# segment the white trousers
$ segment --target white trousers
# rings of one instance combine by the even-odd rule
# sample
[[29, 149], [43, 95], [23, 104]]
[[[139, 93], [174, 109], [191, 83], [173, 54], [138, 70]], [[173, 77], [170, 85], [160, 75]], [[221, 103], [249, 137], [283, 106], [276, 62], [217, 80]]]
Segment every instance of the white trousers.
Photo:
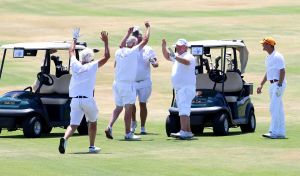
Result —
[[269, 132], [270, 132], [275, 135], [279, 135], [284, 136], [286, 135], [285, 122], [285, 116], [284, 112], [283, 101], [282, 99], [283, 95], [286, 85], [285, 82], [282, 86], [282, 92], [280, 96], [276, 96], [277, 83], [272, 83], [269, 88], [270, 104], [271, 124], [270, 122]]

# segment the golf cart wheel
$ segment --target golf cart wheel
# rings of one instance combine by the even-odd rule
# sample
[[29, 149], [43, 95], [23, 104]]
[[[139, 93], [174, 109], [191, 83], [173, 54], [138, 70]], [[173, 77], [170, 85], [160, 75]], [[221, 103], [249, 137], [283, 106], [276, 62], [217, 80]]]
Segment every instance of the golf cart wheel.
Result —
[[80, 124], [77, 129], [77, 130], [80, 135], [87, 135], [88, 133], [88, 124], [86, 120], [85, 116], [84, 116]]
[[228, 116], [226, 113], [219, 113], [219, 115], [218, 113], [214, 119], [213, 126], [213, 131], [215, 135], [219, 136], [223, 136], [228, 135], [229, 131], [229, 127]]
[[179, 131], [180, 129], [180, 123], [179, 118], [177, 118], [174, 116], [168, 115], [166, 121], [166, 133], [169, 138], [171, 133], [175, 133]]
[[192, 133], [197, 134], [203, 134], [204, 128], [204, 126], [202, 125], [192, 125], [191, 127]]
[[42, 130], [42, 123], [39, 117], [35, 115], [31, 117], [26, 119], [23, 123], [23, 133], [25, 137], [32, 138], [36, 138], [41, 136]]
[[243, 125], [240, 125], [241, 130], [243, 133], [254, 132], [256, 128], [256, 120], [255, 115], [253, 110], [250, 110], [250, 111], [247, 118], [248, 118], [248, 123]]

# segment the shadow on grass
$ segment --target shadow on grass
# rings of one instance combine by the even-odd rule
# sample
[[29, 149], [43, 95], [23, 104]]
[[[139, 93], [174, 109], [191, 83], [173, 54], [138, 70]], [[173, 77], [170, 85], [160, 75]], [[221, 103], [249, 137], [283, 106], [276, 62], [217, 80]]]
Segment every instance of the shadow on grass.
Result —
[[73, 153], [69, 153], [67, 154], [80, 155], [87, 155], [85, 154], [92, 155], [110, 155], [114, 153], [101, 153], [103, 152], [96, 153], [82, 152], [75, 152]]
[[[209, 137], [207, 136], [216, 137], [227, 137], [225, 136], [217, 136], [212, 132], [205, 132], [201, 134], [197, 134], [194, 136], [199, 137]], [[230, 133], [226, 136], [234, 136], [247, 134], [249, 133], [244, 133], [237, 131], [233, 131], [235, 132], [228, 132]]]
[[152, 139], [148, 139], [134, 140], [128, 140], [122, 139], [118, 139], [118, 141], [131, 142], [137, 142], [150, 141], [155, 141]]
[[170, 137], [165, 140], [170, 141], [191, 141], [198, 140], [198, 138], [197, 137], [189, 138], [191, 139], [186, 139], [176, 138]]
[[[38, 138], [56, 138], [63, 137], [64, 135], [64, 133], [51, 133], [49, 134], [42, 134], [41, 137]], [[19, 134], [15, 135], [9, 135], [1, 136], [0, 134], [0, 139], [2, 138], [6, 138], [21, 139], [35, 139], [33, 138], [27, 138], [22, 134]], [[81, 136], [83, 135], [76, 134], [76, 133], [72, 135], [72, 137]]]
[[148, 136], [153, 135], [160, 135], [160, 133], [155, 133], [147, 132], [146, 134], [144, 133], [137, 133], [135, 134], [143, 136], [147, 136], [150, 135]]

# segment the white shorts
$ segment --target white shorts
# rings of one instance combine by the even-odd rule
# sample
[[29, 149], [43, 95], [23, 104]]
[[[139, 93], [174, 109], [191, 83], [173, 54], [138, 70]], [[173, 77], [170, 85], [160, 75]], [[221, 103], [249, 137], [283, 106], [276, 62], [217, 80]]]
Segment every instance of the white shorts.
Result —
[[141, 88], [136, 90], [136, 96], [138, 96], [139, 102], [146, 103], [147, 103], [148, 100], [150, 96], [152, 91], [152, 87], [151, 86], [149, 87]]
[[114, 82], [113, 86], [113, 90], [115, 103], [117, 106], [124, 106], [127, 104], [134, 104], [136, 100], [136, 91], [133, 83], [119, 82]]
[[194, 86], [188, 86], [175, 90], [175, 94], [177, 106], [179, 110], [179, 116], [183, 115], [190, 116], [191, 108], [192, 101], [196, 94], [196, 91]]
[[140, 81], [136, 81], [135, 84], [136, 92], [136, 96], [138, 96], [139, 100], [139, 102], [146, 103], [148, 100], [151, 94], [152, 90], [152, 83], [151, 79], [145, 79], [147, 80]]
[[71, 110], [70, 114], [71, 118], [70, 121], [70, 125], [80, 125], [82, 119], [84, 115], [85, 115], [87, 122], [96, 122], [98, 118], [98, 108], [94, 99], [95, 98], [72, 98], [70, 106], [71, 106]]

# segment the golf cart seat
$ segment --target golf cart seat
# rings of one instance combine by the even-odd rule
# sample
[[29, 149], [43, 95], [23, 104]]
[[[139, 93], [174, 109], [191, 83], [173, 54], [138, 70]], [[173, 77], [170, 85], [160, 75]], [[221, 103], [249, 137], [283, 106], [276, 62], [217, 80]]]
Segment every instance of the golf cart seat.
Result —
[[[243, 81], [239, 73], [237, 72], [226, 72], [227, 78], [225, 82], [224, 83], [224, 92], [227, 102], [236, 102], [238, 98], [238, 96], [232, 95], [229, 94], [232, 93], [239, 92], [242, 90], [243, 86]], [[197, 79], [196, 88], [199, 89], [207, 89], [212, 90], [214, 86], [215, 83], [209, 78], [208, 74], [204, 73], [205, 74], [198, 74], [196, 78]], [[217, 91], [222, 92], [222, 83], [217, 83], [215, 89]]]
[[72, 75], [70, 74], [65, 74], [61, 76], [62, 77], [57, 78], [57, 80], [55, 84], [55, 92], [59, 94], [67, 94], [68, 96], [69, 92], [69, 86], [71, 78]]
[[[55, 92], [55, 84], [57, 81], [57, 77], [55, 75], [51, 75], [50, 73], [51, 78], [53, 78], [53, 84], [49, 86], [45, 85], [42, 85], [40, 89], [40, 92], [38, 93], [43, 94], [50, 94]], [[36, 92], [38, 88], [40, 83], [38, 79], [34, 82], [34, 83], [32, 87], [33, 88], [33, 92]]]
[[[49, 86], [43, 85], [40, 90], [40, 97], [43, 104], [49, 104], [58, 105], [65, 104], [69, 99], [69, 87], [71, 76], [71, 74], [65, 74], [58, 78], [54, 75], [49, 75], [53, 78], [54, 82], [53, 85]], [[40, 82], [36, 81], [35, 85], [36, 87], [32, 90], [36, 91], [37, 87], [36, 85]]]

